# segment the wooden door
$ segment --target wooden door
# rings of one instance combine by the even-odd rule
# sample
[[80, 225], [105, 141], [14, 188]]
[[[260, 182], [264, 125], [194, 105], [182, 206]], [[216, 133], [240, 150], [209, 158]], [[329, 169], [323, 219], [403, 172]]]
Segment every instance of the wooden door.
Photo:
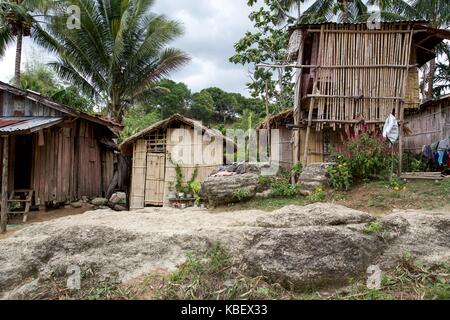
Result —
[[162, 206], [164, 203], [164, 192], [165, 170], [165, 154], [147, 153], [147, 169], [146, 180], [145, 201], [145, 205], [149, 205]]

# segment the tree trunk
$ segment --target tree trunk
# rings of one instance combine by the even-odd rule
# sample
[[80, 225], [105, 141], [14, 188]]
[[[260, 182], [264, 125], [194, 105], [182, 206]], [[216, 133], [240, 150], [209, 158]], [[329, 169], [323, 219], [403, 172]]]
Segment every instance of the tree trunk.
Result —
[[349, 11], [349, 4], [348, 0], [343, 0], [342, 3], [342, 19], [344, 23], [348, 23], [350, 22]]
[[434, 96], [434, 90], [433, 92], [434, 86], [434, 81], [436, 70], [437, 70], [436, 59], [434, 59], [430, 61], [430, 67], [429, 72], [427, 76], [427, 83], [428, 85], [427, 96], [426, 98], [431, 100]]
[[301, 15], [302, 15], [301, 12], [301, 0], [297, 0], [297, 12], [298, 16], [297, 18], [297, 22], [300, 23]]
[[23, 38], [23, 31], [21, 27], [19, 27], [17, 33], [17, 41], [16, 52], [15, 67], [15, 71], [14, 84], [18, 87], [20, 87], [21, 65], [22, 56]]

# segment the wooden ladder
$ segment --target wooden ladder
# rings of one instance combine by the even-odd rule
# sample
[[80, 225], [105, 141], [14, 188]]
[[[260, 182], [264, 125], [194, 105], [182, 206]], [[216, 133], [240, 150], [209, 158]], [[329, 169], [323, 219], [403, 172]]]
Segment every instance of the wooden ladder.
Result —
[[[15, 215], [22, 214], [23, 216], [23, 222], [27, 222], [28, 214], [30, 210], [32, 203], [32, 199], [34, 192], [34, 190], [14, 190], [11, 194], [8, 201], [8, 214], [11, 215]], [[19, 203], [20, 205], [20, 211], [11, 211], [11, 204], [15, 203]]]

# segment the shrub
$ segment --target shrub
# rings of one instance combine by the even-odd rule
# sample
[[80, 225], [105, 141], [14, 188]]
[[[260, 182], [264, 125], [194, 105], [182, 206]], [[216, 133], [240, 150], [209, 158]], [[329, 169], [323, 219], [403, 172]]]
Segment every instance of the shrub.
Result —
[[250, 192], [248, 190], [244, 189], [242, 189], [235, 191], [233, 194], [233, 199], [239, 201], [245, 200], [250, 198], [251, 196]]
[[353, 181], [352, 175], [348, 166], [346, 162], [343, 162], [329, 167], [327, 170], [328, 176], [328, 180], [330, 187], [336, 190], [342, 191], [346, 191], [350, 189], [352, 185]]
[[378, 233], [380, 232], [382, 227], [382, 223], [379, 221], [373, 221], [367, 225], [365, 229], [365, 233], [370, 234]]
[[294, 176], [298, 178], [302, 172], [303, 170], [303, 166], [301, 162], [296, 163], [292, 168], [291, 171], [292, 176]]
[[308, 196], [308, 201], [312, 202], [312, 203], [324, 201], [326, 197], [326, 193], [323, 187], [317, 187], [315, 191]]
[[391, 148], [389, 146], [381, 137], [372, 135], [366, 132], [356, 137], [348, 139], [350, 140], [343, 145], [343, 150], [334, 154], [334, 158], [346, 163], [353, 178], [364, 180], [376, 175], [384, 175], [388, 174], [393, 165]]
[[395, 191], [406, 191], [407, 187], [406, 188], [407, 183], [399, 179], [394, 177], [395, 178], [390, 179], [388, 185], [389, 187]]
[[271, 185], [272, 191], [272, 195], [275, 197], [293, 197], [298, 196], [300, 191], [300, 187], [299, 184], [291, 184], [289, 180], [285, 178], [281, 177], [282, 178], [276, 178], [272, 181]]

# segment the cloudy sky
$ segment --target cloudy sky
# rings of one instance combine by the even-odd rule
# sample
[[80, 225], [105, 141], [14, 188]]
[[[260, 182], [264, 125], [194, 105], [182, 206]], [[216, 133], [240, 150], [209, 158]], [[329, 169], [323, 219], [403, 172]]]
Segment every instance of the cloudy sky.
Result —
[[[245, 85], [248, 80], [248, 68], [243, 66], [231, 64], [227, 59], [234, 54], [233, 45], [252, 27], [248, 17], [251, 10], [246, 5], [247, 0], [156, 0], [153, 12], [164, 14], [184, 24], [185, 35], [172, 45], [179, 48], [190, 54], [192, 59], [191, 63], [180, 71], [174, 74], [172, 78], [176, 81], [184, 81], [195, 92], [207, 87], [216, 86], [228, 91], [247, 94]], [[7, 52], [4, 58], [0, 60], [0, 81], [8, 81], [13, 77], [15, 48], [12, 46]], [[40, 59], [45, 62], [49, 59], [48, 54], [39, 49], [34, 47], [26, 39], [23, 57], [23, 64], [28, 60]]]

